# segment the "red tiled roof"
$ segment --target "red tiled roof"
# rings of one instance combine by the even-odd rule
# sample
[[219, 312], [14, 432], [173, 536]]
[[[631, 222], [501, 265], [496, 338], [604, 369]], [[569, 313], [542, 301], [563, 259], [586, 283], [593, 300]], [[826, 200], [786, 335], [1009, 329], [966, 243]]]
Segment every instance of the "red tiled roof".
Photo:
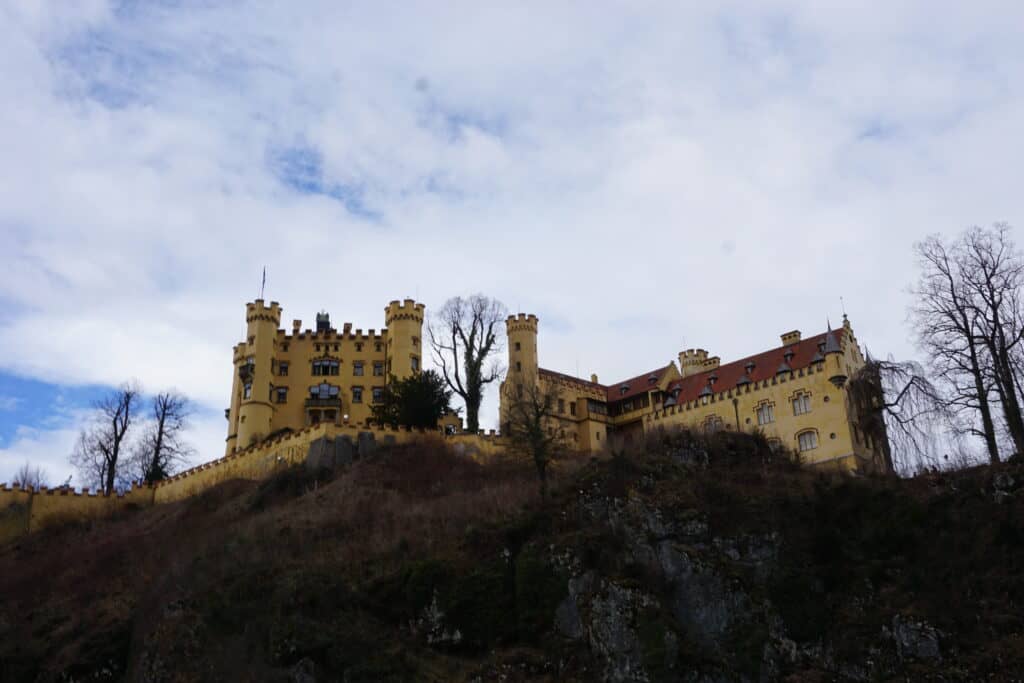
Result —
[[[647, 392], [657, 387], [657, 381], [651, 382], [650, 377], [654, 377], [659, 381], [668, 366], [663, 366], [656, 369], [631, 378], [624, 381], [615, 383], [607, 386], [607, 402], [611, 402], [630, 398]], [[623, 387], [629, 387], [625, 392], [621, 391]]]
[[[715, 373], [718, 378], [712, 387], [715, 394], [736, 388], [737, 383], [746, 372], [745, 367], [749, 361], [755, 364], [749, 377], [752, 382], [759, 382], [774, 377], [781, 364], [786, 362], [784, 355], [787, 349], [792, 350], [794, 354], [787, 364], [794, 371], [808, 367], [818, 350], [818, 345], [824, 343], [828, 332], [800, 340], [794, 345], [782, 346], [723, 365], [716, 369], [704, 371], [672, 382], [666, 390], [670, 393], [677, 388], [681, 390], [677, 399], [677, 403], [695, 400], [707, 385], [709, 376]], [[840, 328], [832, 331], [838, 344], [842, 344], [844, 330]]]

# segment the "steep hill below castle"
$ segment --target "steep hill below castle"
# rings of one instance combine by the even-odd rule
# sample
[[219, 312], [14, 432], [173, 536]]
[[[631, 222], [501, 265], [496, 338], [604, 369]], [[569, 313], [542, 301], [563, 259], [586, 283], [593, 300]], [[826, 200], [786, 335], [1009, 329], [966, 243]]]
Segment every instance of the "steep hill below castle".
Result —
[[392, 448], [335, 473], [294, 468], [264, 482], [231, 481], [190, 500], [122, 514], [119, 518], [46, 530], [0, 549], [0, 680], [7, 681], [829, 681], [1024, 680], [1024, 466], [1015, 464], [901, 481], [853, 479], [806, 471], [773, 457], [763, 440], [725, 433], [706, 439], [680, 433], [650, 443], [633, 455], [560, 464], [549, 500], [541, 502], [527, 464], [478, 465], [429, 442]]

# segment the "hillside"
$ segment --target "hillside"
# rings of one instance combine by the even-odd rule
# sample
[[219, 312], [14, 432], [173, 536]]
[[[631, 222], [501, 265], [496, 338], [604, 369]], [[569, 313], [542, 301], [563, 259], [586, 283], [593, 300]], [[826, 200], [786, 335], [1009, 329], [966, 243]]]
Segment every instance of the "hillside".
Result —
[[776, 457], [756, 437], [722, 434], [705, 439], [680, 432], [620, 457], [559, 463], [548, 501], [539, 501], [531, 471], [524, 463], [479, 466], [432, 442], [394, 447], [336, 473], [294, 468], [264, 482], [230, 481], [192, 499], [124, 514], [114, 520], [50, 529], [0, 549], [0, 678], [4, 681], [658, 681], [1024, 681], [1024, 467], [1019, 463], [901, 481], [854, 479], [806, 471]]

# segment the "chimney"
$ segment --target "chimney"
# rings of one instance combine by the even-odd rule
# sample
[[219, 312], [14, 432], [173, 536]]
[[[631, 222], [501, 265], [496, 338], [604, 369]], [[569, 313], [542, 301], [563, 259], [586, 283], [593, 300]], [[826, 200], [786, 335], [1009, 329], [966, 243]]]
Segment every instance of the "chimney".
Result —
[[300, 319], [295, 319], [292, 321], [293, 329], [293, 335], [297, 335], [300, 333], [302, 322]]
[[591, 374], [590, 379], [591, 382], [596, 384], [599, 383], [597, 374]]
[[787, 346], [795, 344], [801, 341], [801, 332], [798, 330], [792, 330], [792, 331], [784, 333], [781, 336], [782, 345]]

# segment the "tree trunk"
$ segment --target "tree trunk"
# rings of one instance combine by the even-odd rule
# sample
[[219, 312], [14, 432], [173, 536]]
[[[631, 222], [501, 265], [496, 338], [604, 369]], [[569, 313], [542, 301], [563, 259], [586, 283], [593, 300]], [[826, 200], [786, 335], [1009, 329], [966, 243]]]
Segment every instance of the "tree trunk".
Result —
[[1022, 419], [1020, 403], [1017, 395], [1012, 366], [1006, 346], [1002, 331], [1000, 329], [998, 333], [999, 341], [998, 353], [995, 357], [996, 371], [999, 377], [998, 381], [1003, 387], [1003, 401], [1005, 418], [1017, 453], [1024, 453], [1024, 419]]
[[968, 347], [973, 378], [978, 401], [978, 408], [981, 416], [985, 441], [991, 463], [995, 464], [1000, 461], [994, 423], [991, 412], [991, 408], [988, 398], [988, 392], [984, 385], [984, 378], [973, 339], [968, 339]]
[[471, 433], [477, 433], [479, 430], [479, 411], [481, 403], [481, 396], [466, 395], [464, 398], [466, 409], [467, 431]]

